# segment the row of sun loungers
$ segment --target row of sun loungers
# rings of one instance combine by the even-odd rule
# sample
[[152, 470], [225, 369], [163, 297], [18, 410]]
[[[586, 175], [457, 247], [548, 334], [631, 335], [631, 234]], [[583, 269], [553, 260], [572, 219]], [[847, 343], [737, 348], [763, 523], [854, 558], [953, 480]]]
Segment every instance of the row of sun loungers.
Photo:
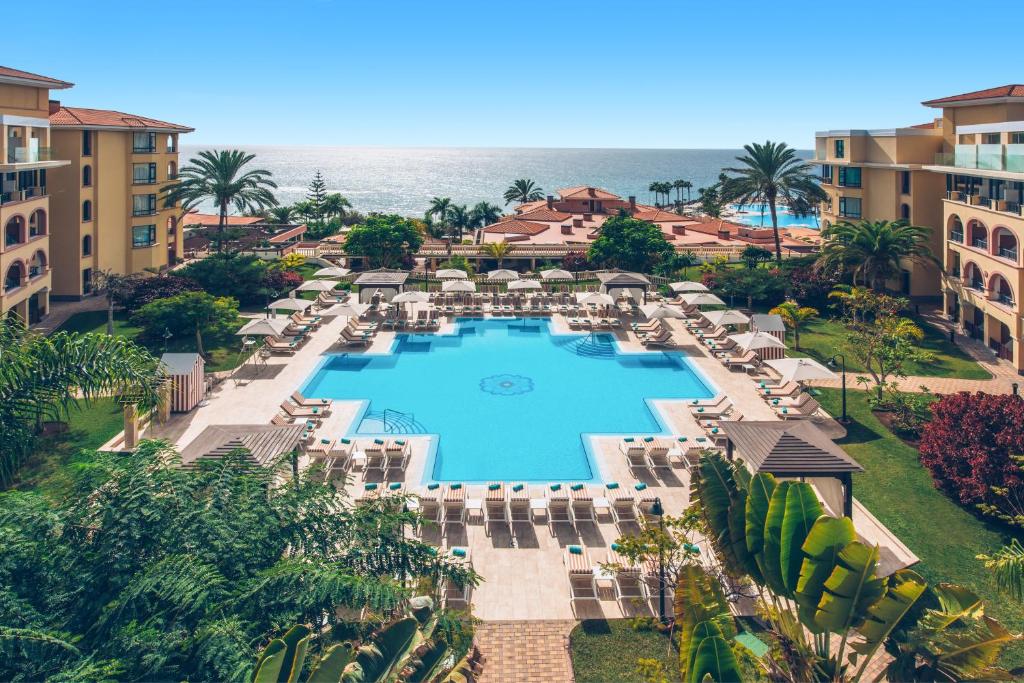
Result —
[[622, 327], [621, 321], [615, 318], [568, 317], [567, 320], [568, 326], [572, 329], [605, 329], [607, 330], [618, 329]]

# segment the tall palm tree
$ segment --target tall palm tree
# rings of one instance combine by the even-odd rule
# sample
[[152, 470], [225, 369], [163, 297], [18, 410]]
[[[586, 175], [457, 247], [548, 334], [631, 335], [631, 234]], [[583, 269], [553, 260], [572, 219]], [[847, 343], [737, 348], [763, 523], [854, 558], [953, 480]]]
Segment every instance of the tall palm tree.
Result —
[[294, 219], [296, 212], [294, 206], [284, 205], [279, 205], [268, 209], [265, 214], [267, 221], [274, 224], [283, 225], [290, 224]]
[[985, 567], [993, 572], [998, 588], [1018, 602], [1024, 602], [1024, 546], [1016, 539], [1011, 539], [1010, 544], [1002, 547], [993, 556], [981, 555], [977, 557], [985, 562]]
[[434, 224], [441, 233], [446, 233], [448, 226], [448, 220], [452, 207], [452, 200], [447, 197], [435, 197], [430, 200], [430, 204], [425, 214], [429, 218], [434, 219]]
[[744, 204], [766, 204], [770, 210], [777, 262], [781, 263], [782, 256], [778, 225], [777, 204], [780, 199], [789, 204], [799, 200], [812, 201], [822, 201], [827, 197], [815, 179], [810, 165], [796, 156], [796, 152], [785, 144], [767, 141], [763, 144], [753, 143], [743, 146], [746, 154], [736, 158], [742, 166], [724, 169], [736, 176], [726, 176], [721, 187], [723, 199]]
[[348, 199], [339, 193], [332, 193], [327, 195], [324, 199], [321, 209], [324, 215], [329, 218], [336, 217], [340, 217], [345, 215], [347, 209], [352, 208], [352, 205]]
[[529, 179], [516, 179], [505, 192], [503, 197], [506, 201], [506, 205], [513, 202], [524, 203], [540, 200], [544, 198], [543, 189], [535, 184], [533, 180]]
[[693, 187], [693, 183], [687, 180], [683, 180], [683, 189], [685, 189], [688, 203], [691, 199], [691, 191]]
[[855, 224], [845, 221], [837, 223], [822, 231], [821, 235], [824, 241], [818, 263], [820, 267], [839, 268], [853, 274], [855, 284], [859, 282], [874, 289], [900, 273], [900, 264], [902, 260], [925, 261], [935, 261], [928, 244], [931, 232], [929, 228], [910, 225], [905, 221], [871, 221], [863, 220]]
[[648, 188], [648, 191], [652, 193], [652, 200], [655, 205], [657, 205], [658, 199], [658, 195], [660, 191], [660, 183], [656, 181], [651, 183]]
[[511, 250], [512, 244], [505, 242], [493, 242], [485, 244], [483, 249], [484, 253], [497, 261], [497, 268], [502, 269], [504, 259]]
[[222, 248], [224, 231], [227, 221], [228, 206], [234, 206], [239, 212], [248, 211], [260, 212], [278, 204], [271, 190], [278, 188], [271, 178], [271, 172], [263, 169], [246, 169], [248, 165], [256, 156], [239, 150], [203, 150], [179, 171], [178, 180], [162, 190], [165, 207], [171, 207], [180, 202], [183, 212], [191, 210], [204, 201], [212, 200], [218, 208], [218, 251]]
[[471, 227], [476, 228], [486, 226], [496, 222], [501, 218], [502, 214], [501, 208], [487, 202], [479, 202], [471, 209], [472, 223]]
[[471, 228], [472, 220], [471, 212], [467, 209], [466, 205], [455, 205], [450, 208], [448, 218], [448, 223], [451, 230], [457, 231], [457, 240], [461, 243], [464, 231]]
[[686, 181], [682, 179], [678, 179], [672, 182], [672, 186], [676, 191], [676, 198], [677, 204], [682, 202], [682, 191], [686, 186]]

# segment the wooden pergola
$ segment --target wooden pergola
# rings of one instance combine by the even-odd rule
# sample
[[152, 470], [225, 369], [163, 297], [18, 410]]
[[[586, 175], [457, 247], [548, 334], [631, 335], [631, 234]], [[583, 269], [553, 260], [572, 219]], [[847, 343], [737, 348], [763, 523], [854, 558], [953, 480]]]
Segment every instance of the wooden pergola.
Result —
[[617, 298], [619, 292], [627, 291], [635, 302], [637, 297], [632, 293], [638, 289], [641, 294], [641, 299], [638, 303], [646, 303], [647, 293], [652, 284], [648, 278], [642, 274], [623, 271], [614, 270], [595, 273], [600, 283], [601, 292]]
[[389, 301], [398, 294], [404, 291], [404, 286], [409, 276], [408, 271], [385, 269], [379, 269], [362, 272], [355, 280], [354, 284], [359, 286], [359, 302], [368, 304], [375, 292], [380, 291], [384, 301]]
[[257, 424], [255, 425], [212, 425], [207, 427], [187, 446], [181, 452], [182, 465], [186, 467], [194, 467], [202, 460], [221, 458], [233, 452], [240, 451], [245, 452], [245, 459], [255, 466], [266, 466], [279, 456], [297, 449], [305, 429], [304, 425], [281, 425]]

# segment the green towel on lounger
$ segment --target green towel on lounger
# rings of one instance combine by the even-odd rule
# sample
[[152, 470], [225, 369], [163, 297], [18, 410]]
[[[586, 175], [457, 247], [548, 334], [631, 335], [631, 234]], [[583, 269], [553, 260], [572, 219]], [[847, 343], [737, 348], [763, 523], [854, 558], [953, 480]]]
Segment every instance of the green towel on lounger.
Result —
[[568, 548], [568, 552], [575, 555], [582, 555], [582, 547], [577, 545], [569, 545]]
[[698, 413], [703, 413], [705, 409], [703, 407], [699, 407], [697, 410]]
[[787, 407], [783, 407], [782, 409], [782, 413], [784, 414], [788, 414], [788, 412], [789, 412]]
[[612, 543], [611, 546], [610, 546], [613, 551], [618, 551], [620, 547], [621, 546], [617, 543]]
[[351, 440], [347, 438], [341, 438], [340, 441], [342, 444], [346, 444], [346, 445], [351, 443]]
[[404, 440], [397, 439], [393, 442], [396, 444], [400, 446], [404, 446], [406, 443], [406, 441]]
[[644, 490], [647, 488], [647, 484], [643, 482], [642, 482], [635, 484], [634, 488], [636, 489], [634, 490], [640, 491]]
[[501, 485], [497, 483], [493, 483], [488, 485], [488, 490], [494, 491], [495, 490], [499, 490], [501, 487]]
[[433, 491], [433, 490], [437, 490], [440, 486], [440, 484], [435, 482], [427, 485], [427, 489]]
[[518, 492], [518, 491], [522, 491], [524, 489], [524, 485], [520, 483], [521, 484], [516, 484], [512, 486], [512, 490]]
[[627, 443], [631, 443], [634, 442], [634, 438], [632, 437], [626, 437], [622, 440]]
[[719, 428], [717, 427], [715, 427], [711, 429], [711, 433], [713, 434], [717, 434], [719, 432]]
[[389, 489], [394, 491], [400, 489], [402, 486], [402, 484], [398, 482], [394, 482], [390, 484], [389, 485]]
[[373, 443], [377, 445], [383, 445], [384, 443], [385, 442], [381, 439], [374, 439]]
[[321, 444], [329, 444], [330, 442], [330, 440], [325, 438], [320, 439], [320, 441]]
[[696, 440], [697, 442], [701, 442], [702, 443], [707, 441], [706, 437], [697, 437]]
[[684, 436], [678, 438], [678, 442], [683, 443], [687, 441], [688, 441], [688, 437]]
[[608, 482], [606, 485], [606, 489], [610, 490], [614, 490], [619, 488], [619, 486], [620, 486], [618, 482]]
[[367, 490], [374, 490], [378, 488], [378, 484], [376, 483], [368, 483], [364, 485], [364, 489]]
[[454, 490], [458, 490], [462, 488], [462, 484], [460, 483], [454, 483], [449, 486], [450, 489]]
[[644, 437], [643, 441], [646, 443], [650, 443], [654, 441], [654, 437], [648, 436], [649, 437]]
[[551, 484], [549, 488], [550, 488], [551, 491], [559, 491], [561, 488], [561, 484]]
[[585, 485], [578, 483], [577, 484], [573, 484], [570, 488], [574, 491], [578, 491], [583, 489]]
[[314, 414], [318, 414], [319, 410], [319, 408], [312, 408], [313, 415]]
[[466, 558], [467, 553], [466, 549], [462, 548], [452, 548], [452, 555], [456, 557], [462, 558]]

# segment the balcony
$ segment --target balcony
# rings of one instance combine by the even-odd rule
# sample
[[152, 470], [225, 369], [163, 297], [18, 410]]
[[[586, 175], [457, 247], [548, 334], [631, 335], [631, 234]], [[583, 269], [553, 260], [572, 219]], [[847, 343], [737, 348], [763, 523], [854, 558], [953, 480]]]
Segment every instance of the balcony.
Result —
[[1018, 258], [1018, 250], [1015, 248], [1010, 248], [1000, 247], [998, 253], [999, 257], [1006, 259], [1016, 262]]
[[987, 170], [1024, 173], [1024, 144], [990, 144], [968, 145], [957, 144], [953, 153], [939, 153], [935, 155], [935, 165], [968, 169]]
[[47, 195], [47, 188], [44, 186], [36, 186], [13, 191], [0, 193], [0, 205], [17, 202], [25, 201], [31, 199], [42, 197]]
[[964, 233], [961, 231], [951, 231], [949, 236], [950, 241], [962, 244], [964, 243]]
[[988, 246], [988, 242], [987, 238], [974, 238], [971, 242], [972, 247], [980, 249], [987, 250]]
[[996, 301], [1009, 307], [1013, 307], [1014, 303], [1013, 297], [1007, 294], [1001, 293], [997, 296]]
[[8, 140], [7, 159], [7, 163], [35, 163], [56, 160], [53, 153], [52, 148], [18, 144], [13, 138]]
[[985, 292], [984, 282], [980, 280], [975, 280], [968, 283], [968, 287], [973, 290], [980, 292]]
[[132, 151], [136, 154], [151, 154], [156, 153], [156, 144], [148, 144], [146, 145], [133, 145]]
[[962, 191], [947, 191], [946, 196], [947, 200], [965, 204], [972, 206], [978, 206], [989, 210], [1012, 215], [1017, 217], [1024, 216], [1024, 204], [1018, 201], [1009, 201], [1001, 199], [993, 199], [975, 194], [972, 195]]

